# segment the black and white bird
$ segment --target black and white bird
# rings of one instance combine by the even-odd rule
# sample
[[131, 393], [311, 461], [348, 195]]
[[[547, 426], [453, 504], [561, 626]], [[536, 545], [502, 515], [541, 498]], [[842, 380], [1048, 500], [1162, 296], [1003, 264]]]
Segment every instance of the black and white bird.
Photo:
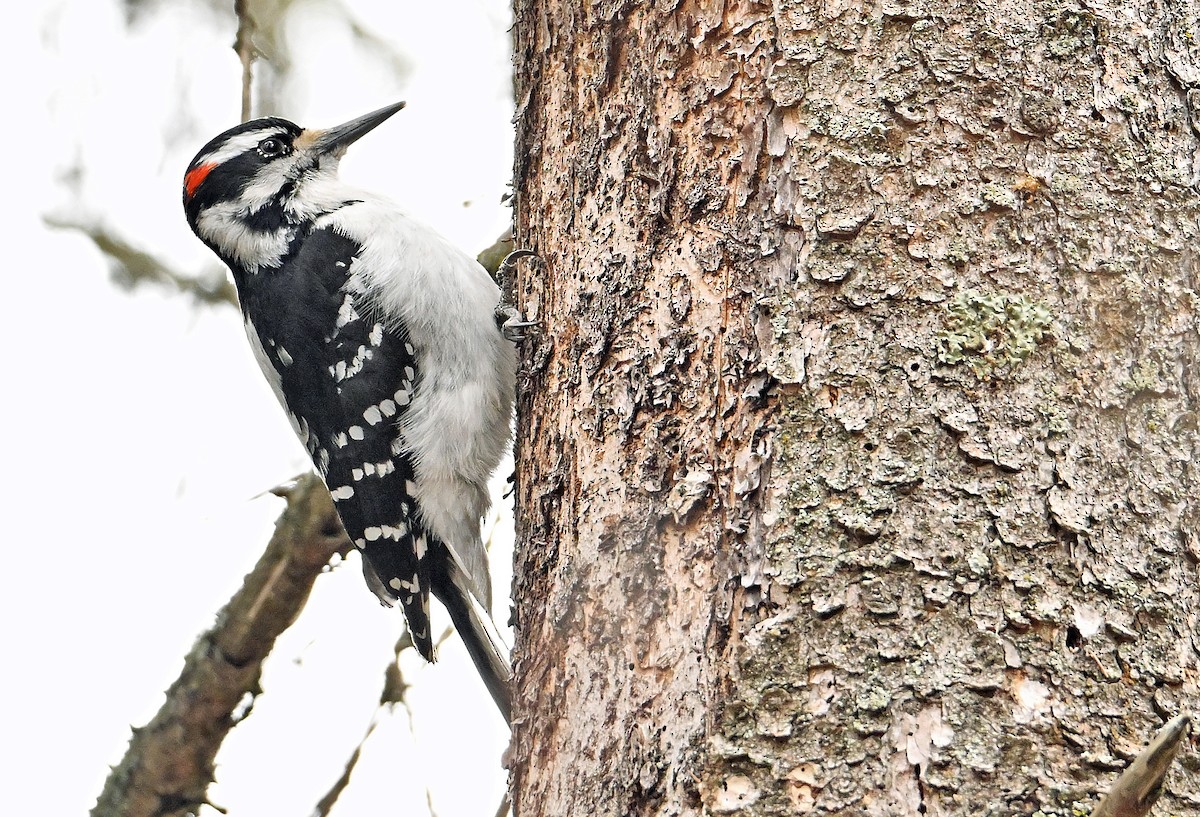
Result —
[[489, 614], [492, 593], [479, 521], [489, 506], [487, 482], [508, 446], [515, 379], [515, 348], [494, 317], [501, 293], [485, 269], [432, 230], [408, 217], [387, 199], [349, 187], [337, 179], [338, 162], [348, 146], [404, 107], [400, 102], [327, 130], [304, 129], [282, 118], [257, 118], [222, 133], [202, 148], [186, 170], [183, 205], [192, 230], [232, 270], [251, 347], [265, 375], [329, 489], [349, 537], [361, 551], [368, 584], [384, 603], [402, 605], [415, 646], [427, 660], [434, 660], [428, 594], [443, 602], [505, 719], [509, 716], [509, 664]]

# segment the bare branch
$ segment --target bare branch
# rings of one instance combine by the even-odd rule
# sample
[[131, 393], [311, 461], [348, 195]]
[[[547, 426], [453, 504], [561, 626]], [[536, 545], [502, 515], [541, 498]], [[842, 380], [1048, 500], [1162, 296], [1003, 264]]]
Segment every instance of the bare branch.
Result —
[[394, 648], [393, 656], [385, 670], [385, 681], [378, 705], [362, 738], [349, 757], [340, 776], [315, 806], [312, 817], [327, 817], [340, 796], [349, 784], [351, 776], [361, 756], [364, 745], [378, 725], [381, 716], [385, 710], [392, 710], [396, 704], [402, 705], [408, 713], [411, 725], [411, 711], [405, 698], [405, 694], [410, 685], [405, 680], [399, 666], [399, 656], [404, 650], [413, 648], [413, 643], [406, 629]]
[[241, 121], [246, 122], [251, 118], [253, 72], [253, 63], [257, 54], [253, 42], [256, 27], [255, 22], [249, 11], [247, 0], [234, 0], [234, 11], [239, 23], [235, 38], [234, 47], [242, 66], [241, 103]]
[[379, 711], [377, 710], [359, 744], [355, 747], [346, 763], [342, 774], [325, 795], [318, 802], [313, 811], [312, 817], [327, 817], [340, 796], [348, 785], [352, 774], [361, 756], [363, 747], [377, 726]]
[[1188, 732], [1190, 717], [1186, 714], [1181, 714], [1170, 721], [1158, 731], [1149, 744], [1113, 784], [1105, 798], [1093, 813], [1093, 817], [1145, 817], [1159, 797], [1168, 769], [1178, 753], [1183, 738]]
[[[379, 701], [366, 731], [346, 762], [342, 773], [313, 809], [312, 817], [327, 817], [341, 795], [349, 784], [351, 776], [361, 757], [364, 745], [374, 731], [385, 711], [393, 711], [397, 705], [403, 706], [409, 717], [409, 724], [412, 729], [412, 711], [408, 704], [406, 694], [410, 686], [404, 676], [399, 663], [400, 655], [406, 650], [416, 648], [407, 627], [394, 646], [392, 658], [385, 669], [385, 678]], [[506, 794], [496, 812], [497, 817], [507, 817], [510, 805]], [[435, 646], [439, 647], [453, 634], [453, 628], [447, 627], [437, 641]], [[431, 794], [427, 789], [427, 806], [431, 817], [435, 815]], [[290, 483], [286, 483], [274, 490], [286, 496]], [[490, 552], [494, 537], [489, 534], [487, 545]]]
[[346, 553], [351, 546], [342, 529], [325, 486], [314, 475], [306, 475], [287, 494], [287, 506], [261, 559], [218, 616], [214, 627], [200, 637], [186, 659], [182, 673], [166, 694], [166, 701], [148, 725], [135, 730], [125, 757], [112, 771], [90, 817], [182, 817], [206, 802], [206, 790], [213, 779], [215, 755], [228, 732], [249, 714], [258, 691], [262, 664], [280, 634], [300, 615], [315, 580], [335, 553]]
[[155, 284], [194, 298], [199, 305], [237, 305], [236, 291], [222, 269], [219, 273], [202, 277], [192, 277], [172, 269], [162, 260], [136, 247], [124, 238], [97, 221], [80, 219], [56, 215], [45, 215], [42, 221], [51, 228], [77, 231], [87, 237], [110, 260], [110, 278], [118, 286], [129, 291], [145, 284]]

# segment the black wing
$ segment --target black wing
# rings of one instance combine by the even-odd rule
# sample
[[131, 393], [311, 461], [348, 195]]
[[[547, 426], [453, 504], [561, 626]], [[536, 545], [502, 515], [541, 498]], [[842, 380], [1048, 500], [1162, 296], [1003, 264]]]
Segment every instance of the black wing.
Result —
[[402, 330], [384, 325], [362, 294], [346, 288], [351, 265], [361, 248], [358, 243], [328, 227], [304, 235], [278, 270], [264, 270], [251, 278], [243, 295], [243, 307], [280, 382], [280, 390], [297, 431], [332, 494], [343, 525], [379, 581], [374, 589], [401, 603], [415, 644], [429, 661], [433, 656], [429, 617], [430, 560], [423, 557], [433, 543], [421, 525], [412, 495], [413, 461], [401, 446], [399, 425], [407, 411], [418, 382], [415, 350]]

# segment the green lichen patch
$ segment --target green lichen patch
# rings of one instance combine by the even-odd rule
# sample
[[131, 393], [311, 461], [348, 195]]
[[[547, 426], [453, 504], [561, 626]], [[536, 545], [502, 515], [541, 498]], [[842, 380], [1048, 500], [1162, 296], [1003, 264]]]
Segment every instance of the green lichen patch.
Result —
[[1057, 59], [1065, 59], [1080, 51], [1089, 50], [1094, 47], [1097, 35], [1097, 19], [1091, 12], [1068, 8], [1060, 11], [1045, 21], [1042, 28], [1042, 38], [1050, 55]]
[[989, 183], [982, 186], [980, 195], [987, 207], [998, 209], [1015, 210], [1018, 203], [1017, 194], [1012, 188], [998, 183]]
[[989, 380], [1004, 377], [1029, 356], [1046, 335], [1051, 323], [1051, 314], [1047, 307], [1024, 296], [999, 293], [985, 293], [975, 290], [962, 290], [947, 304], [943, 329], [937, 334], [939, 362], [946, 365], [966, 364], [980, 379]]

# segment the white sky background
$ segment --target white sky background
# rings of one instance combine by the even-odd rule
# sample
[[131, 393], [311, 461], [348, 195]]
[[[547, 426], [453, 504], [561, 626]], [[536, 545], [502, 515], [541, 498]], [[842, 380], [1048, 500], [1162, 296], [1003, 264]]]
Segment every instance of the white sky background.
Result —
[[[214, 268], [217, 262], [186, 227], [179, 199], [182, 172], [197, 148], [238, 118], [241, 70], [233, 50], [233, 3], [165, 2], [130, 30], [116, 0], [61, 0], [12, 5], [0, 46], [5, 74], [4, 176], [0, 228], [7, 254], [3, 311], [9, 376], [0, 415], [7, 437], [3, 501], [9, 558], [0, 579], [1, 774], [6, 814], [83, 815], [93, 806], [109, 767], [122, 757], [132, 726], [152, 717], [192, 643], [256, 561], [284, 504], [262, 492], [310, 466], [247, 348], [239, 317], [232, 308], [195, 308], [188, 299], [144, 287], [131, 294], [109, 284], [107, 262], [84, 237], [43, 227], [42, 214], [63, 211], [74, 199], [58, 177], [77, 163], [83, 170], [83, 205], [132, 242], [190, 273]], [[281, 114], [306, 126], [329, 127], [402, 98], [409, 107], [353, 147], [341, 165], [343, 179], [391, 196], [473, 254], [493, 241], [510, 219], [501, 202], [511, 171], [509, 12], [505, 0], [346, 0], [356, 19], [408, 59], [412, 70], [398, 82], [360, 54], [330, 5], [312, 4], [289, 30], [296, 65]], [[238, 815], [306, 816], [336, 778], [370, 721], [402, 615], [382, 608], [365, 588], [356, 559], [320, 579], [306, 611], [280, 641], [267, 666], [253, 714], [233, 731], [220, 756], [211, 800]], [[491, 815], [501, 799], [507, 731], [455, 638], [430, 668], [409, 650], [402, 662], [414, 718], [399, 708], [378, 727], [333, 815], [424, 814], [427, 788], [438, 816]], [[499, 621], [507, 619], [511, 527], [504, 502], [503, 549], [493, 559]]]

